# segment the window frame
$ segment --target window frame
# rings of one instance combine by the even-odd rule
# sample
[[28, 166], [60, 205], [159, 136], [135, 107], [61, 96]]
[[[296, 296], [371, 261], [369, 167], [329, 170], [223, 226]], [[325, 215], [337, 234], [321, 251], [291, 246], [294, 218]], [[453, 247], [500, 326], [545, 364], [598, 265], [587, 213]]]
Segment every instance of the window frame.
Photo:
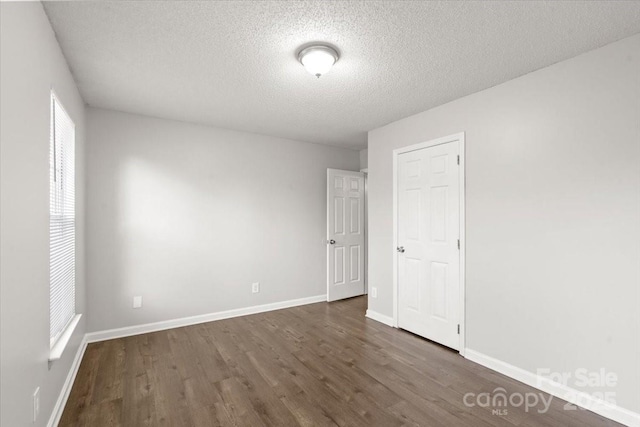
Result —
[[[81, 315], [77, 313], [76, 304], [76, 273], [77, 245], [76, 196], [75, 189], [77, 165], [76, 160], [76, 124], [53, 88], [50, 92], [50, 121], [49, 144], [49, 345], [50, 349], [49, 362], [60, 358], [70, 339], [80, 319]], [[60, 227], [62, 227], [65, 220], [72, 220], [73, 241], [72, 245], [73, 253], [73, 274], [71, 281], [73, 300], [71, 316], [66, 320], [64, 325], [52, 336], [52, 315], [54, 311], [54, 304], [52, 304], [52, 295], [54, 280], [52, 268], [53, 255], [52, 254], [54, 234], [51, 229], [54, 223], [53, 215], [57, 213], [54, 201], [54, 191], [58, 191], [64, 196], [65, 185], [63, 179], [60, 184], [56, 184], [54, 180], [57, 172], [55, 166], [64, 162], [64, 157], [59, 158], [58, 155], [64, 156], [64, 149], [57, 155], [55, 136], [63, 132], [56, 133], [56, 114], [61, 112], [66, 115], [65, 121], [68, 119], [72, 141], [70, 143], [73, 155], [71, 166], [73, 183], [73, 209], [71, 215], [63, 209], [67, 204], [63, 203], [59, 206], [60, 210]], [[60, 173], [64, 174], [65, 169], [63, 167]], [[55, 186], [61, 185], [59, 190]]]

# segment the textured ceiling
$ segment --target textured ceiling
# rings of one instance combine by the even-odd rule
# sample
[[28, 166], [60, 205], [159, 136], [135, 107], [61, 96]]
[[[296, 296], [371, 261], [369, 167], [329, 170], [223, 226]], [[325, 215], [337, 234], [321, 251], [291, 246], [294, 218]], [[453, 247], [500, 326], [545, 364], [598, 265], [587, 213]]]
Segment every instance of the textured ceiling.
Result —
[[[366, 131], [486, 88], [619, 39], [640, 32], [640, 2], [529, 2], [281, 1], [205, 2], [175, 1], [108, 1], [104, 2], [46, 2], [44, 6], [84, 98], [88, 105], [130, 112], [343, 147], [365, 148]], [[294, 57], [298, 47], [313, 40], [336, 45], [343, 55], [330, 73], [318, 79], [307, 73]]]

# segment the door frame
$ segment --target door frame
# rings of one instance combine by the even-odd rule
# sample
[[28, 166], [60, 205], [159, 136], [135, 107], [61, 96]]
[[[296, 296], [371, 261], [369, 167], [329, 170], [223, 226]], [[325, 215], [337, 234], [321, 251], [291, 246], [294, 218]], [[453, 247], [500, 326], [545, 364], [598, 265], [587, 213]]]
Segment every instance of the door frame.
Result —
[[367, 248], [368, 228], [366, 224], [367, 212], [367, 205], [366, 201], [367, 193], [366, 189], [367, 177], [367, 173], [363, 170], [349, 170], [343, 169], [327, 168], [327, 175], [326, 180], [327, 184], [326, 189], [326, 237], [325, 241], [326, 247], [326, 302], [333, 302], [329, 300], [330, 278], [330, 257], [331, 245], [329, 244], [330, 238], [330, 233], [329, 216], [333, 213], [330, 211], [329, 194], [330, 188], [329, 171], [336, 171], [350, 173], [363, 173], [363, 209], [364, 213], [363, 226], [364, 245], [363, 252], [363, 261], [364, 266], [363, 281], [363, 295], [367, 295], [368, 291], [367, 278], [367, 259], [368, 255]]
[[368, 168], [361, 168], [360, 172], [364, 173], [364, 224], [365, 236], [364, 259], [364, 264], [365, 272], [364, 270], [365, 290], [364, 295], [368, 295]]
[[460, 333], [459, 352], [463, 357], [465, 353], [466, 317], [465, 312], [466, 307], [465, 300], [466, 291], [465, 260], [466, 241], [465, 234], [466, 223], [465, 220], [465, 132], [459, 133], [403, 147], [393, 150], [393, 255], [393, 326], [398, 328], [398, 254], [396, 250], [398, 242], [398, 158], [401, 154], [422, 149], [453, 142], [459, 142], [459, 148], [460, 163], [459, 168], [459, 198], [460, 220], [459, 234], [460, 238], [460, 270], [459, 274], [460, 280]]

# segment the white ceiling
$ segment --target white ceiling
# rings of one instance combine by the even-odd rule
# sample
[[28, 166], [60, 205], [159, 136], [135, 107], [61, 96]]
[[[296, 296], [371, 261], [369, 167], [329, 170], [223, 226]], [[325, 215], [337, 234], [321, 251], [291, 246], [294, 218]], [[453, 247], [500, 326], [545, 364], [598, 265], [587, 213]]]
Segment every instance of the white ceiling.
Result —
[[[616, 40], [640, 32], [640, 2], [515, 2], [299, 1], [187, 2], [119, 1], [113, 2], [48, 2], [44, 5], [85, 101], [92, 106], [199, 123], [299, 140], [359, 149], [366, 146], [366, 131], [492, 86]], [[299, 46], [311, 41], [329, 42], [337, 46], [343, 55], [331, 72], [318, 80], [303, 69], [294, 56]]]

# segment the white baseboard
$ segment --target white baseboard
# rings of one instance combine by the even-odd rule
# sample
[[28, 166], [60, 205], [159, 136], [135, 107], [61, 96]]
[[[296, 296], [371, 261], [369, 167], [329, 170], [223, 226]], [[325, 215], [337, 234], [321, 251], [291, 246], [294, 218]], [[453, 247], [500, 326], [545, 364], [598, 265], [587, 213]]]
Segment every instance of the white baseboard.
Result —
[[393, 318], [376, 312], [368, 309], [366, 312], [366, 317], [384, 324], [393, 327]]
[[466, 349], [465, 353], [465, 357], [470, 360], [544, 392], [578, 406], [582, 407], [602, 416], [631, 427], [640, 427], [640, 414], [636, 413], [572, 388], [520, 368], [470, 349]]
[[87, 338], [85, 334], [82, 339], [71, 366], [70, 369], [59, 396], [56, 402], [46, 427], [56, 427], [60, 420], [77, 374], [83, 357], [87, 346]]
[[90, 343], [153, 332], [191, 325], [225, 319], [254, 314], [326, 301], [326, 294], [316, 296], [261, 305], [194, 316], [151, 323], [132, 326], [95, 332], [86, 334], [87, 342]]

